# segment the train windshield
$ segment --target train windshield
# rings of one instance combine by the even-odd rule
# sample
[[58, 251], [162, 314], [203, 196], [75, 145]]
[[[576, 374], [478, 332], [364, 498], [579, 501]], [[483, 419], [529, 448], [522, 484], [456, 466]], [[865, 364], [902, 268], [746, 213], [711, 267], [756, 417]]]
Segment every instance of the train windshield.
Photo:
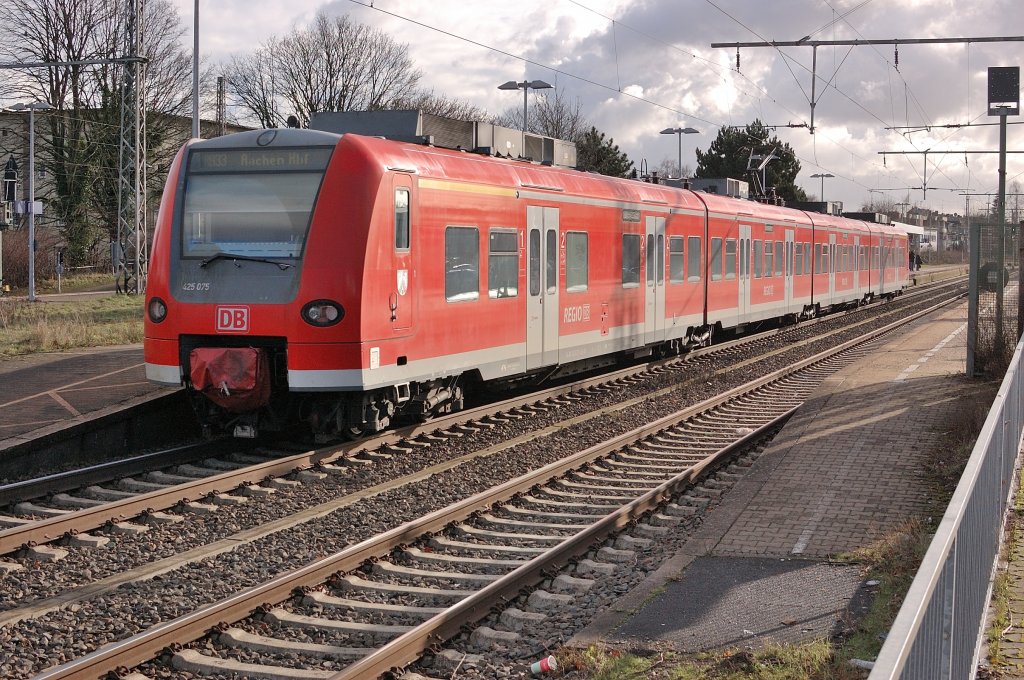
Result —
[[185, 188], [182, 224], [182, 255], [187, 258], [207, 258], [220, 254], [235, 254], [253, 257], [294, 258], [301, 257], [317, 195], [333, 148], [327, 147], [305, 147], [284, 149], [229, 149], [193, 150], [190, 156]]

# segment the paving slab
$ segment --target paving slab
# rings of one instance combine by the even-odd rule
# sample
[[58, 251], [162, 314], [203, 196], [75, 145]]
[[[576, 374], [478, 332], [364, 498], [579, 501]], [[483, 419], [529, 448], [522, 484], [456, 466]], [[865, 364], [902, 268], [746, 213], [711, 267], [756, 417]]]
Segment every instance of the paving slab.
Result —
[[[851, 612], [859, 613], [858, 597], [871, 594], [860, 582], [858, 568], [841, 564], [853, 551], [870, 546], [908, 519], [937, 520], [945, 509], [933, 505], [921, 471], [925, 455], [937, 446], [966, 404], [975, 400], [986, 387], [965, 379], [966, 304], [936, 313], [871, 345], [854, 361], [824, 381], [743, 476], [691, 533], [681, 549], [568, 643], [576, 647], [596, 643], [633, 648], [672, 646], [682, 651], [757, 644], [759, 640], [798, 641], [830, 634]], [[668, 532], [688, 531], [683, 527], [665, 527]]]

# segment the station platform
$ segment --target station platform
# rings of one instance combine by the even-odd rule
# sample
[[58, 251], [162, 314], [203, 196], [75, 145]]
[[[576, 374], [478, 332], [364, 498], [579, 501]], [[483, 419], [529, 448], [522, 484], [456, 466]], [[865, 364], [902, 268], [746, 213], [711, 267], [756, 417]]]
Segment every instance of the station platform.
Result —
[[41, 436], [123, 406], [174, 391], [151, 383], [145, 379], [142, 345], [83, 349], [63, 352], [17, 356], [0, 361], [0, 452]]
[[875, 343], [871, 352], [828, 378], [788, 422], [747, 473], [722, 498], [675, 555], [566, 644], [580, 648], [595, 643], [624, 650], [693, 652], [760, 647], [764, 641], [791, 643], [834, 635], [869, 602], [874, 584], [865, 583], [860, 568], [842, 556], [872, 545], [910, 518], [941, 517], [944, 508], [932, 506], [922, 469], [924, 454], [942, 444], [942, 433], [956, 420], [956, 414], [985, 388], [965, 378], [967, 303], [933, 314]]

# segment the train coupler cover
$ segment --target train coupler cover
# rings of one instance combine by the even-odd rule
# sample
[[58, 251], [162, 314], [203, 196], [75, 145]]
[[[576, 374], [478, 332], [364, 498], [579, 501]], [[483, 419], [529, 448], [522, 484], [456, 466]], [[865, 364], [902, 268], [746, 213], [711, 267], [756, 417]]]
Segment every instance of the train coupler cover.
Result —
[[239, 413], [255, 410], [269, 403], [271, 392], [271, 379], [266, 351], [249, 347], [239, 348], [195, 348], [190, 353], [190, 378], [194, 389], [203, 394], [214, 403], [230, 412]]

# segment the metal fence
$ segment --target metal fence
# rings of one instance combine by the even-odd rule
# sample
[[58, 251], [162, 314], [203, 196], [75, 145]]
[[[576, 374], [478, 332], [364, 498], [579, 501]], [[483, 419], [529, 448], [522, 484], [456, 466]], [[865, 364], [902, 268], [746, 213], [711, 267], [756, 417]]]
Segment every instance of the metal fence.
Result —
[[976, 253], [972, 260], [972, 277], [977, 282], [972, 287], [972, 314], [975, 318], [968, 351], [973, 353], [973, 360], [969, 358], [968, 365], [971, 375], [1002, 376], [1010, 360], [1020, 331], [1018, 326], [1019, 298], [1018, 236], [1011, 225], [977, 224], [971, 226], [972, 251]]
[[1022, 391], [1024, 384], [1021, 373], [1022, 342], [1016, 346], [1004, 379], [951, 501], [875, 663], [868, 680], [966, 680], [974, 677], [985, 631], [985, 619], [1000, 542], [1004, 516], [1009, 500], [1022, 434]]

